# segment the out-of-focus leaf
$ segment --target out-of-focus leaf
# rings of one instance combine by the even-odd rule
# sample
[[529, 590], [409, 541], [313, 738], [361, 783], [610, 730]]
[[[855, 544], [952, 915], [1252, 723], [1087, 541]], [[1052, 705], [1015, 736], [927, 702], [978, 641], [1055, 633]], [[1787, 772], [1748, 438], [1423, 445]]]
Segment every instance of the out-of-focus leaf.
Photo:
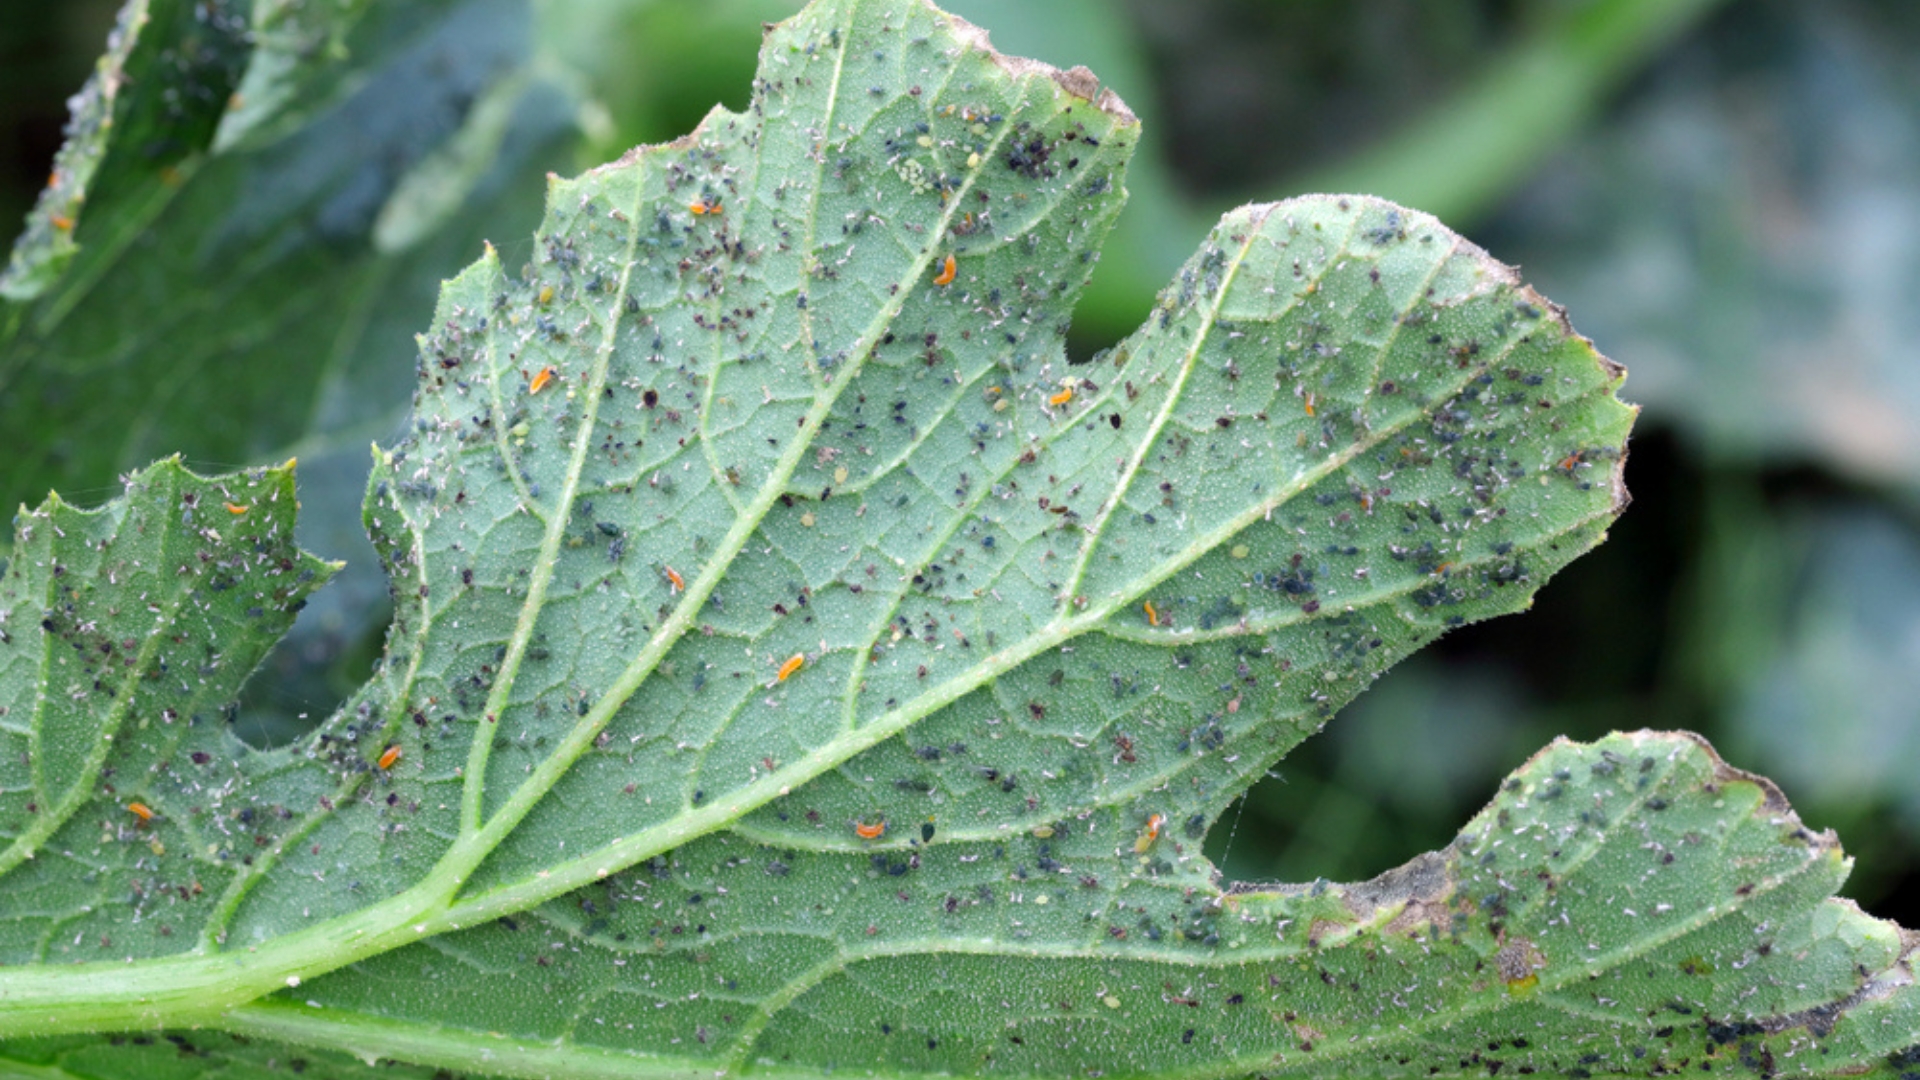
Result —
[[404, 399], [408, 365], [386, 343], [405, 339], [394, 331], [431, 291], [434, 265], [452, 266], [519, 193], [507, 189], [534, 157], [570, 128], [570, 106], [549, 84], [530, 85], [516, 110], [517, 122], [486, 178], [474, 184], [473, 213], [392, 258], [369, 243], [376, 219], [413, 169], [461, 131], [461, 122], [487, 89], [524, 62], [527, 19], [514, 0], [476, 0], [452, 8], [376, 71], [363, 72], [359, 91], [312, 118], [298, 133], [259, 150], [203, 157], [161, 214], [107, 262], [80, 267], [26, 314], [27, 326], [0, 357], [0, 426], [21, 436], [0, 473], [0, 495], [18, 502], [32, 494], [27, 484], [90, 487], [139, 461], [177, 449], [199, 460], [230, 461], [312, 448], [315, 440], [346, 437], [358, 442], [389, 427]]
[[[12, 307], [17, 333], [0, 348], [0, 429], [8, 433], [8, 453], [0, 459], [0, 505], [34, 501], [49, 487], [91, 494], [153, 456], [181, 452], [189, 461], [224, 463], [299, 455], [310, 483], [302, 529], [307, 545], [350, 562], [342, 581], [319, 599], [283, 652], [307, 658], [337, 654], [373, 628], [387, 589], [358, 522], [368, 443], [400, 425], [410, 385], [411, 337], [440, 280], [471, 258], [486, 236], [519, 236], [536, 218], [542, 173], [567, 159], [578, 104], [563, 82], [540, 73], [524, 0], [378, 4], [369, 14], [325, 4], [278, 9], [277, 24], [248, 57], [248, 85], [236, 98], [197, 67], [164, 79], [100, 79], [119, 90], [113, 124], [86, 122], [62, 160], [91, 146], [81, 135], [96, 129], [113, 134], [74, 231], [82, 248], [60, 276], [41, 263], [39, 299]], [[139, 43], [169, 73], [218, 27], [246, 41], [244, 21], [221, 6], [157, 1]], [[293, 698], [255, 700], [248, 731], [278, 741], [301, 729], [295, 714], [306, 710], [297, 689]], [[285, 21], [335, 18], [343, 48], [301, 49]], [[221, 149], [207, 146], [222, 115], [247, 129], [228, 128]], [[154, 126], [168, 133], [167, 153], [150, 161]], [[35, 250], [32, 226], [16, 252]], [[274, 99], [263, 74], [289, 95]]]
[[[217, 149], [230, 149], [266, 126], [282, 120], [281, 133], [297, 128], [309, 115], [332, 104], [338, 91], [366, 70], [376, 68], [386, 42], [404, 40], [404, 35], [368, 34], [353, 42], [354, 31], [368, 11], [368, 0], [338, 0], [318, 4], [295, 0], [261, 0], [253, 4], [249, 32], [254, 46], [244, 78], [222, 118], [217, 137]], [[407, 21], [450, 5], [430, 0], [426, 3], [373, 4], [375, 11], [390, 11]]]
[[1772, 462], [1814, 459], [1846, 473], [1912, 487], [1920, 478], [1920, 294], [1920, 143], [1906, 134], [1920, 128], [1920, 90], [1911, 60], [1920, 43], [1920, 22], [1912, 5], [1856, 0], [1818, 7], [1754, 0], [1656, 72], [1625, 113], [1551, 167], [1490, 235], [1582, 313], [1597, 335], [1636, 357], [1636, 394], [1716, 460]]
[[99, 248], [91, 262], [97, 267], [111, 261], [163, 208], [211, 137], [247, 55], [245, 15], [238, 0], [127, 0], [92, 77], [72, 100], [65, 144], [53, 162], [49, 180], [0, 274], [0, 349], [18, 329], [24, 313], [16, 306], [41, 296], [60, 282], [80, 250], [79, 232]]
[[1803, 506], [1772, 518], [1750, 516], [1719, 522], [1707, 548], [1715, 579], [1701, 598], [1696, 634], [1728, 700], [1734, 736], [1756, 760], [1765, 761], [1800, 797], [1821, 805], [1870, 802], [1899, 807], [1910, 829], [1920, 829], [1920, 743], [1920, 546], [1909, 527], [1868, 506]]

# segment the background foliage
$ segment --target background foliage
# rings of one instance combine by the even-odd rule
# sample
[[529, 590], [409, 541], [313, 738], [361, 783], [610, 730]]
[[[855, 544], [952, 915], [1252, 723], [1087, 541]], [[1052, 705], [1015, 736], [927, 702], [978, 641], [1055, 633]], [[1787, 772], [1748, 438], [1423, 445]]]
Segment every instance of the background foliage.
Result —
[[[1011, 51], [1091, 66], [1142, 115], [1149, 139], [1128, 179], [1133, 197], [1076, 323], [1075, 350], [1087, 355], [1129, 330], [1214, 212], [1242, 200], [1332, 188], [1371, 191], [1439, 213], [1579, 314], [1582, 329], [1633, 370], [1627, 396], [1648, 405], [1629, 471], [1637, 502], [1607, 543], [1548, 587], [1530, 616], [1461, 630], [1389, 675], [1322, 738], [1307, 742], [1208, 841], [1234, 878], [1357, 880], [1445, 842], [1505, 772], [1556, 733], [1589, 739], [1615, 727], [1687, 727], [1707, 733], [1733, 760], [1779, 779], [1810, 826], [1839, 828], [1858, 863], [1848, 891], [1878, 916], [1920, 922], [1920, 643], [1920, 326], [1920, 161], [1920, 83], [1905, 60], [1920, 43], [1920, 16], [1894, 0], [1848, 0], [1814, 10], [1780, 0], [1522, 0], [1434, 6], [1147, 0], [948, 0]], [[51, 486], [84, 503], [116, 491], [115, 474], [176, 448], [204, 469], [301, 456], [303, 546], [352, 565], [314, 604], [250, 690], [242, 721], [259, 741], [284, 741], [362, 679], [386, 618], [383, 586], [358, 520], [368, 441], [391, 438], [407, 403], [413, 339], [436, 287], [491, 237], [510, 264], [524, 260], [548, 170], [564, 173], [689, 129], [715, 100], [742, 105], [761, 24], [799, 7], [783, 0], [597, 0], [551, 5], [475, 0], [394, 6], [343, 42], [287, 42], [289, 56], [347, 55], [346, 75], [310, 82], [281, 129], [229, 125], [212, 157], [181, 147], [145, 147], [161, 168], [180, 160], [282, 182], [233, 244], [237, 273], [325, 274], [304, 317], [264, 324], [223, 303], [156, 325], [144, 351], [176, 369], [177, 394], [150, 395], [130, 359], [81, 332], [0, 325], [0, 401], [49, 384], [74, 388], [70, 411], [9, 415], [0, 501], [35, 501]], [[113, 3], [0, 4], [0, 222], [19, 222], [46, 181], [66, 107], [106, 40]], [[261, 406], [300, 352], [328, 358], [293, 410]], [[343, 103], [353, 122], [273, 143], [323, 103]], [[373, 145], [376, 168], [326, 168], [328, 138]], [[451, 205], [413, 205], [390, 197], [405, 185], [457, 193]], [[216, 62], [184, 87], [220, 102]]]

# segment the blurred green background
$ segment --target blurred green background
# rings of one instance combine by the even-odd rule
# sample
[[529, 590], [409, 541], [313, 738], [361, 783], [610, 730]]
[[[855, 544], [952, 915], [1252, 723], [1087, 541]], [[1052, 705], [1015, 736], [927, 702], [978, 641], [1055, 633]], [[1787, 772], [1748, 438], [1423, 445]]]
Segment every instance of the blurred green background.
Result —
[[[1920, 7], [1903, 0], [1506, 0], [947, 0], [1008, 50], [1093, 69], [1141, 114], [1149, 137], [1128, 183], [1133, 199], [1078, 317], [1071, 347], [1084, 356], [1126, 334], [1219, 210], [1309, 190], [1368, 190], [1438, 213], [1570, 308], [1576, 325], [1632, 371], [1625, 396], [1645, 405], [1628, 472], [1636, 500], [1608, 543], [1547, 586], [1532, 613], [1461, 630], [1392, 673], [1227, 814], [1207, 846], [1234, 880], [1360, 879], [1448, 841], [1506, 772], [1552, 738], [1647, 726], [1700, 730], [1734, 763], [1776, 778], [1811, 826], [1836, 828], [1858, 861], [1849, 892], [1874, 912], [1920, 926], [1920, 64]], [[364, 677], [385, 623], [385, 590], [357, 518], [369, 441], [394, 435], [406, 416], [414, 334], [426, 325], [435, 288], [493, 240], [511, 263], [526, 257], [548, 170], [566, 174], [688, 130], [715, 101], [744, 106], [761, 24], [792, 12], [791, 0], [362, 0], [336, 5], [151, 0], [73, 237], [79, 254], [1, 282], [0, 500], [37, 501], [51, 486], [82, 503], [108, 497], [119, 472], [176, 449], [203, 469], [300, 456], [306, 546], [351, 563], [250, 687], [239, 723], [253, 740], [288, 740]], [[91, 73], [117, 14], [108, 0], [0, 1], [0, 234], [47, 240], [55, 195], [42, 196], [75, 92]]]

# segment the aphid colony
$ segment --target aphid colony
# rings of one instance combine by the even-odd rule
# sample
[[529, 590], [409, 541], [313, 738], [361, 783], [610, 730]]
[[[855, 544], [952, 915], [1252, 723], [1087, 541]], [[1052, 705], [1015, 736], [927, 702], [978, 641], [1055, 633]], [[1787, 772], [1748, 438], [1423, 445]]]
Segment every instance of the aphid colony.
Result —
[[[1141, 610], [1148, 625], [1152, 627], [1172, 627], [1175, 621], [1174, 612], [1180, 612], [1179, 623], [1188, 622], [1187, 608], [1180, 606], [1189, 602], [1164, 594], [1160, 599], [1165, 611], [1150, 600], [1141, 600]], [[1308, 598], [1318, 589], [1326, 588], [1324, 579], [1316, 586], [1311, 570], [1302, 573], [1295, 567], [1282, 574], [1276, 573], [1271, 588]], [[1167, 824], [1166, 814], [1154, 813], [1148, 816], [1132, 842], [1134, 852], [1145, 857], [1154, 850]], [[1065, 380], [1058, 384], [1059, 388], [1050, 394], [1036, 387], [1037, 395], [1043, 394], [1048, 405], [1055, 408], [1065, 406], [1074, 401], [1077, 386], [1087, 391], [1086, 398], [1099, 394], [1099, 388], [1090, 383]], [[839, 825], [843, 829], [850, 826], [856, 837], [865, 841], [879, 841], [888, 834], [888, 821], [884, 818], [869, 818]], [[937, 288], [947, 288], [957, 282], [958, 258], [950, 253], [939, 258], [933, 269], [932, 285]], [[809, 662], [805, 653], [796, 653], [778, 662], [773, 683], [784, 683], [799, 675]], [[1338, 419], [1338, 410], [1326, 405], [1313, 390], [1302, 392], [1300, 405], [1308, 418], [1316, 417], [1316, 412], [1329, 414], [1328, 425]], [[552, 385], [559, 377], [554, 368], [550, 366], [542, 368], [527, 381], [527, 394], [538, 394]], [[708, 196], [687, 205], [687, 211], [697, 218], [714, 217], [723, 214], [721, 202]], [[656, 563], [656, 573], [665, 579], [674, 595], [686, 590], [686, 582], [678, 572], [671, 567]], [[1132, 764], [1136, 759], [1134, 746], [1130, 738], [1122, 734], [1114, 741], [1119, 750], [1118, 759]], [[395, 745], [386, 748], [379, 757], [378, 764], [381, 769], [389, 769], [400, 760], [400, 748]], [[1368, 489], [1361, 489], [1355, 496], [1360, 502], [1364, 513], [1373, 513], [1373, 495]], [[659, 403], [659, 392], [651, 388], [646, 388], [642, 402], [645, 408], [652, 409]], [[1582, 462], [1576, 455], [1562, 462], [1561, 470], [1569, 473]], [[1233, 557], [1237, 559], [1247, 558], [1249, 551], [1243, 544], [1233, 549]], [[551, 285], [540, 289], [540, 299], [543, 304], [551, 298], [553, 291]], [[843, 466], [836, 471], [835, 482], [841, 484], [847, 481], [847, 469]], [[1228, 713], [1238, 712], [1241, 698], [1237, 696], [1225, 707]], [[775, 656], [763, 656], [760, 662], [762, 671], [779, 659]], [[151, 812], [141, 813], [145, 808], [135, 803], [130, 809], [146, 821]], [[1063, 505], [1055, 510], [1042, 498], [1040, 506], [1057, 514], [1064, 513], [1067, 508]], [[1444, 577], [1451, 564], [1442, 561], [1434, 572]], [[741, 481], [729, 465], [726, 474], [729, 482], [737, 484]], [[1303, 598], [1302, 603], [1313, 605], [1305, 609], [1310, 613], [1318, 609], [1318, 601]], [[996, 412], [1012, 404], [1002, 398], [992, 405]], [[1219, 745], [1218, 741], [1207, 741], [1207, 736], [1202, 735], [1199, 740], [1205, 745], [1217, 749]], [[1172, 492], [1171, 481], [1162, 484], [1161, 490], [1168, 494], [1170, 503]], [[1112, 428], [1120, 429], [1119, 414], [1115, 413], [1111, 418]], [[989, 393], [997, 398], [1004, 392], [999, 386], [990, 388]], [[927, 667], [923, 665], [918, 668], [920, 678], [926, 678]], [[1216, 724], [1212, 730], [1214, 740], [1222, 739]], [[805, 309], [807, 298], [804, 294], [799, 297], [800, 308]], [[813, 526], [811, 514], [802, 519], [804, 525]], [[1129, 382], [1126, 386], [1130, 401], [1135, 390]], [[1189, 836], [1195, 835], [1191, 820], [1187, 826]], [[1229, 421], [1219, 421], [1219, 427], [1224, 428], [1230, 426]], [[817, 673], [808, 673], [809, 680], [821, 678]], [[235, 514], [246, 510], [228, 505]], [[614, 391], [610, 386], [606, 391], [609, 398], [613, 396]], [[1379, 493], [1384, 497], [1390, 493], [1383, 488]], [[712, 223], [714, 229], [719, 231], [720, 223]], [[862, 590], [856, 586], [852, 591], [857, 594]], [[990, 538], [985, 547], [992, 548], [992, 543]], [[894, 639], [899, 640], [899, 632], [895, 630]], [[930, 350], [933, 344], [929, 335], [928, 345]], [[1003, 787], [1002, 791], [1012, 791], [1010, 787]], [[1260, 575], [1256, 574], [1254, 579], [1259, 583]], [[956, 636], [965, 647], [965, 640]], [[1035, 836], [1043, 835], [1036, 829]], [[786, 615], [783, 608], [778, 614]], [[736, 219], [740, 213], [736, 207]], [[1033, 461], [1030, 456], [1025, 463]], [[717, 599], [713, 606], [719, 607]], [[867, 573], [873, 574], [870, 566]], [[816, 654], [816, 664], [820, 657]]]

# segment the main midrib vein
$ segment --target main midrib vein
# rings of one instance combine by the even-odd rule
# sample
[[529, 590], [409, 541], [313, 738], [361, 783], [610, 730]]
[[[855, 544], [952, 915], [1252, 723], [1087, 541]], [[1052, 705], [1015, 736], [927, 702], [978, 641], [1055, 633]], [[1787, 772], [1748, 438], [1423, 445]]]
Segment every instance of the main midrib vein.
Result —
[[[524, 1041], [356, 1015], [348, 1020], [297, 1005], [267, 1002], [249, 1004], [230, 1011], [219, 1025], [228, 1031], [350, 1050], [371, 1038], [386, 1046], [396, 1033], [436, 1043], [438, 1064], [459, 1066], [469, 1058], [448, 1058], [469, 1044], [475, 1068], [524, 1057], [531, 1072], [511, 1074], [567, 1078], [682, 1076], [693, 1070], [733, 1076], [750, 1062], [754, 1043], [771, 1017], [808, 989], [858, 963], [893, 957], [948, 953], [1053, 959], [1120, 959], [1203, 968], [1279, 962], [1304, 953], [1300, 948], [1274, 948], [1256, 955], [1233, 952], [1125, 956], [1080, 946], [1035, 946], [1004, 942], [988, 945], [967, 938], [895, 941], [843, 949], [798, 975], [758, 1007], [720, 1070], [714, 1060]], [[1816, 860], [1809, 858], [1765, 882], [1737, 903], [1675, 921], [1663, 930], [1609, 955], [1610, 964], [1564, 965], [1557, 978], [1545, 979], [1529, 1000], [1566, 1012], [1550, 996], [1566, 987], [1586, 982], [1596, 970], [1614, 970], [1753, 902], [1810, 870]], [[1515, 1005], [1513, 996], [1497, 989], [1467, 998], [1443, 1012], [1396, 1026], [1385, 1038], [1389, 1044], [1452, 1027]], [[1221, 1058], [1203, 1064], [1142, 1074], [1174, 1080], [1203, 1080], [1273, 1070], [1269, 1051]], [[1319, 1067], [1356, 1053], [1379, 1050], [1380, 1041], [1324, 1039], [1313, 1060]], [[1402, 908], [1381, 908], [1357, 928], [1385, 926]], [[1608, 833], [1617, 837], [1626, 819], [1611, 821]], [[792, 1068], [792, 1076], [813, 1076], [813, 1070]], [[1363, 943], [1377, 938], [1355, 935], [1348, 940]]]

